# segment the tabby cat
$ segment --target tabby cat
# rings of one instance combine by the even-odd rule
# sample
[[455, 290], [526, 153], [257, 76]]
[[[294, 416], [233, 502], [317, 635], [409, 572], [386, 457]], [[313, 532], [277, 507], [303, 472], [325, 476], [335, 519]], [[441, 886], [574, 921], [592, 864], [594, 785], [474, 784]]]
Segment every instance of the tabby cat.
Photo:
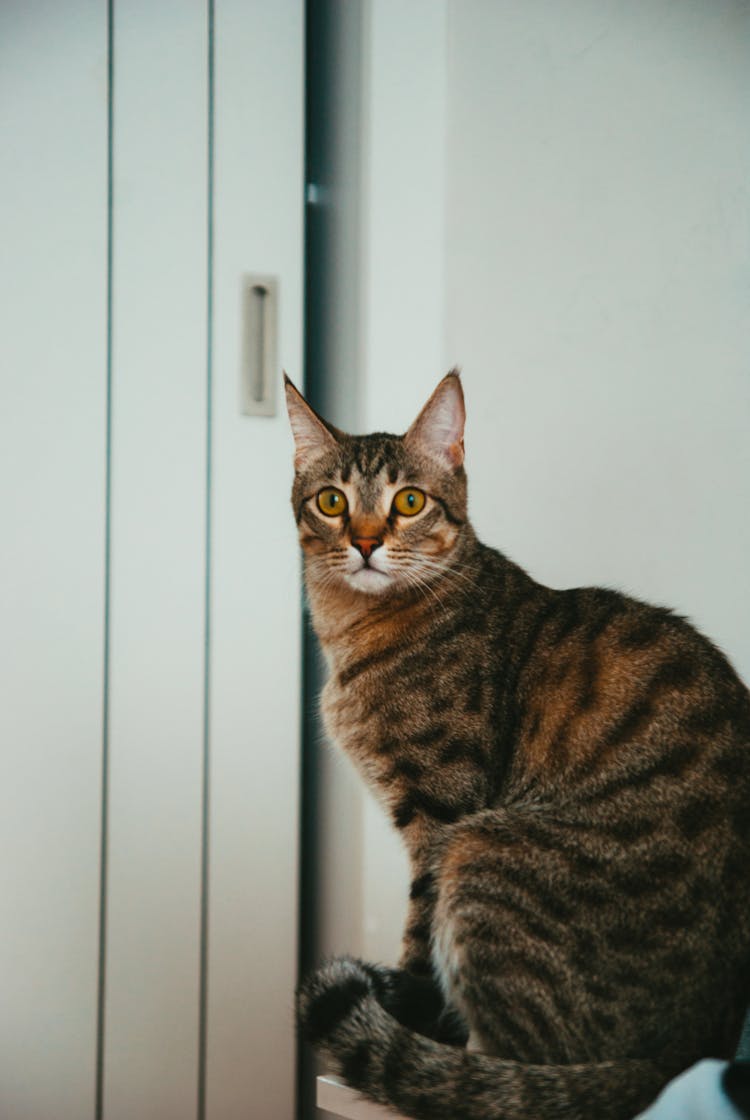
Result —
[[730, 1057], [737, 1042], [750, 990], [750, 695], [720, 652], [679, 616], [606, 589], [553, 590], [539, 584], [505, 556], [478, 541], [468, 521], [463, 443], [464, 401], [456, 371], [444, 378], [405, 435], [350, 436], [321, 420], [287, 379], [288, 408], [296, 447], [293, 495], [312, 619], [331, 671], [321, 699], [325, 725], [384, 803], [409, 852], [412, 872], [410, 904], [399, 969], [342, 958], [330, 960], [304, 983], [297, 997], [300, 1028], [360, 1093], [419, 1120], [625, 1120], [647, 1104], [670, 1077], [702, 1056]]

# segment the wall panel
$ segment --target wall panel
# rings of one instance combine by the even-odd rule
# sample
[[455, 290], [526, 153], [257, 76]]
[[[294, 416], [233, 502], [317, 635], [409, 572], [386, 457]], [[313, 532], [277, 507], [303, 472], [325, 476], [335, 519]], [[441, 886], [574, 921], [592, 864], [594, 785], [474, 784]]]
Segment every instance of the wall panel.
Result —
[[296, 968], [300, 580], [295, 530], [288, 497], [291, 484], [291, 442], [279, 382], [277, 415], [271, 419], [239, 415], [240, 282], [243, 272], [272, 273], [280, 278], [279, 360], [294, 378], [301, 374], [303, 118], [303, 4], [298, 0], [269, 3], [217, 0], [215, 23], [215, 293], [213, 378], [211, 700], [210, 743], [211, 759], [207, 1093], [207, 1116], [212, 1120], [254, 1117], [285, 1120], [293, 1114], [294, 1080], [293, 992]]
[[3, 170], [0, 179], [0, 445], [2, 532], [0, 555], [0, 750], [3, 756], [0, 789], [0, 986], [3, 1008], [0, 1024], [0, 1113], [5, 1120], [88, 1120], [94, 1116], [99, 902], [99, 864], [105, 551], [107, 204], [107, 7], [83, 0], [7, 1], [0, 5], [0, 132], [3, 138]]
[[104, 1096], [105, 1120], [185, 1120], [196, 1112], [199, 1003], [205, 579], [208, 32], [204, 0], [117, 0], [114, 27], [114, 134], [112, 541], [109, 840]]

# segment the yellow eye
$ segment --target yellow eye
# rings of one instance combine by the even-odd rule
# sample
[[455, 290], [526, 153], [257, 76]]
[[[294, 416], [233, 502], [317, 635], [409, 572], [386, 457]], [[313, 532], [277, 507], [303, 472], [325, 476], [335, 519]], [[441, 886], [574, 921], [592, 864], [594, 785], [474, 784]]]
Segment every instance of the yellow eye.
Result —
[[415, 488], [406, 488], [399, 491], [395, 496], [393, 502], [394, 509], [400, 514], [404, 516], [413, 516], [421, 511], [425, 505], [426, 497], [423, 491]]
[[320, 491], [317, 496], [317, 504], [321, 512], [330, 517], [337, 516], [345, 513], [347, 506], [347, 500], [343, 492], [336, 488], [332, 487], [327, 487]]

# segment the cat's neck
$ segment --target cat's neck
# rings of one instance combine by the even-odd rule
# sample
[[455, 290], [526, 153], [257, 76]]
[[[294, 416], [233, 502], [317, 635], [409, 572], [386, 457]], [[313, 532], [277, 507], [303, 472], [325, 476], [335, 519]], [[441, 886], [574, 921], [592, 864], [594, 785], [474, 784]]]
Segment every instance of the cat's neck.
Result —
[[314, 629], [327, 657], [336, 660], [345, 656], [349, 650], [361, 653], [364, 647], [376, 648], [385, 641], [392, 641], [395, 633], [415, 624], [425, 611], [425, 603], [410, 592], [377, 596], [344, 588], [321, 588], [314, 582], [308, 582], [307, 591]]

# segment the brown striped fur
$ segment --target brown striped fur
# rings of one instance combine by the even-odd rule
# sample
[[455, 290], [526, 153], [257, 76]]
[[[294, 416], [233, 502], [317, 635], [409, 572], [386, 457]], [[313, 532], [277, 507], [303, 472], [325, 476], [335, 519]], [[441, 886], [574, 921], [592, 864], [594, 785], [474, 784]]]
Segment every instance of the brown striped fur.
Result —
[[[476, 538], [467, 517], [461, 382], [453, 372], [442, 381], [407, 435], [348, 436], [323, 423], [288, 382], [287, 395], [297, 452], [293, 496], [313, 622], [331, 668], [321, 707], [330, 736], [351, 756], [401, 832], [413, 866], [410, 906], [399, 969], [386, 969], [345, 958], [329, 962], [303, 985], [298, 1002], [302, 1030], [328, 1053], [356, 1089], [419, 1120], [505, 1118], [626, 1120], [650, 1100], [667, 1078], [703, 1056], [731, 1056], [750, 994], [750, 696], [720, 651], [672, 612], [603, 589], [550, 590]], [[393, 498], [406, 485], [427, 493], [425, 509], [412, 518], [394, 513]], [[317, 509], [317, 494], [325, 486], [337, 486], [349, 500], [346, 514], [327, 518]], [[360, 536], [378, 539], [368, 562], [351, 543]]]

